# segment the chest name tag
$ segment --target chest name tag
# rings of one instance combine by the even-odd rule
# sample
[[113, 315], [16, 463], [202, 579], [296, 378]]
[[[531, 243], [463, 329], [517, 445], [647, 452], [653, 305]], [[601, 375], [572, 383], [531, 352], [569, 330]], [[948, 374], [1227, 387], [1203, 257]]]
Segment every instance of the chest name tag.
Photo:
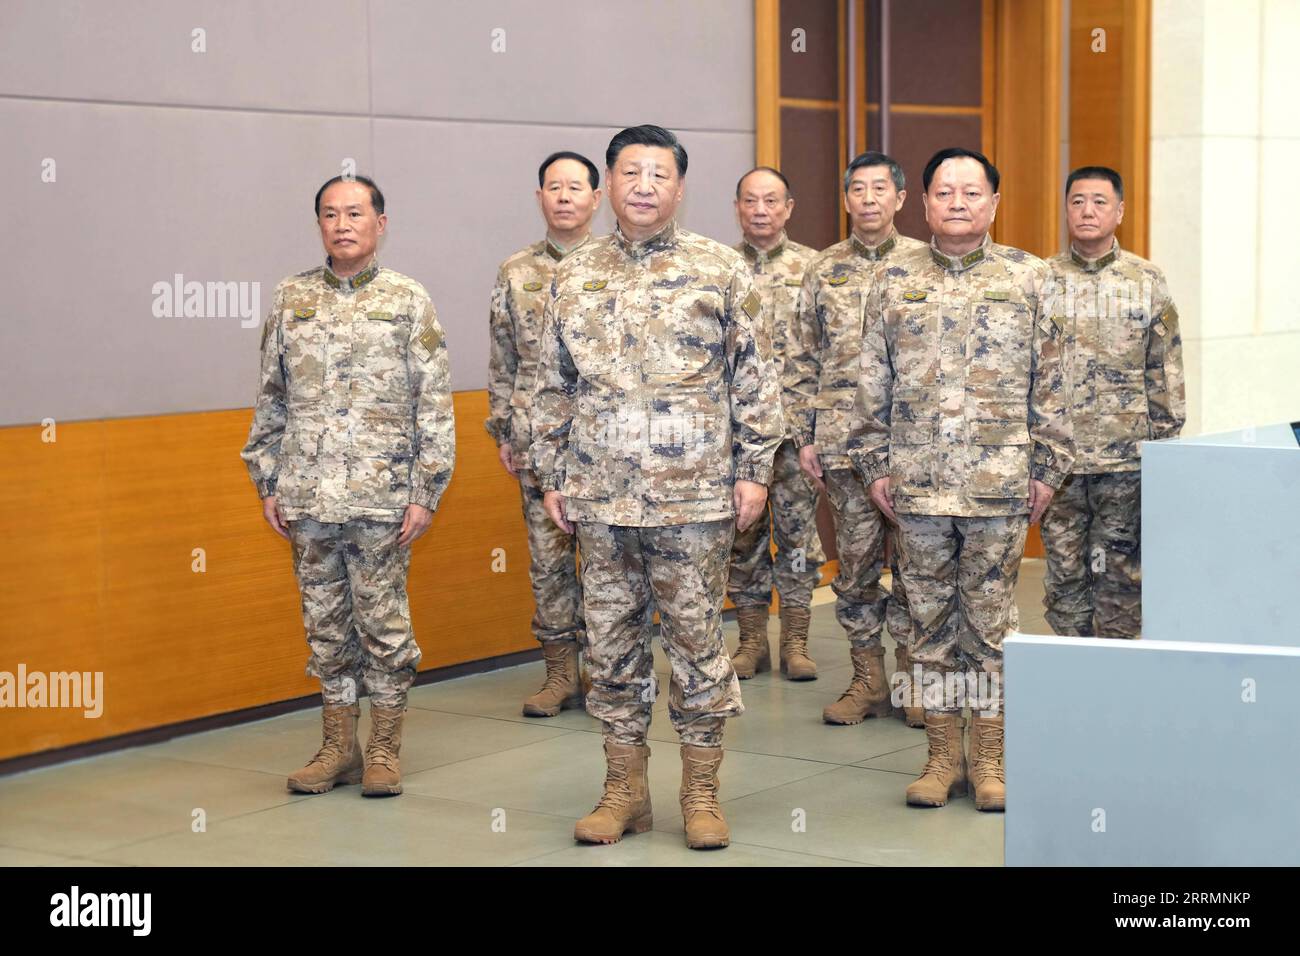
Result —
[[990, 289], [984, 291], [984, 299], [992, 301], [1009, 301], [1010, 297], [1010, 293], [1006, 290], [996, 290]]

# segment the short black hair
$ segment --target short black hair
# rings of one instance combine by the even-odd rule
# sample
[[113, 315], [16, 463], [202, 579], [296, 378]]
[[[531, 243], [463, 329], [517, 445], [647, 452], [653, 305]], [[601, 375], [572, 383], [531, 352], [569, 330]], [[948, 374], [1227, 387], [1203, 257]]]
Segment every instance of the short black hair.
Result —
[[868, 151], [860, 154], [851, 161], [844, 174], [843, 181], [844, 193], [848, 192], [854, 172], [859, 169], [875, 166], [886, 166], [897, 191], [902, 192], [906, 187], [906, 180], [904, 172], [898, 162], [888, 155], [877, 151]]
[[332, 185], [342, 182], [358, 182], [368, 187], [370, 194], [372, 205], [376, 214], [381, 216], [384, 212], [385, 202], [382, 192], [374, 181], [368, 177], [361, 175], [352, 175], [346, 176], [340, 175], [327, 180], [316, 193], [314, 205], [316, 217], [319, 217], [321, 200], [324, 192]]
[[951, 147], [937, 151], [927, 163], [923, 172], [923, 191], [927, 193], [935, 173], [940, 165], [948, 159], [959, 158], [972, 158], [979, 162], [983, 168], [993, 193], [998, 193], [1000, 184], [1000, 173], [984, 154], [978, 151], [959, 147]]
[[607, 148], [605, 159], [607, 168], [613, 168], [621, 151], [628, 146], [639, 145], [668, 148], [673, 152], [678, 175], [683, 178], [687, 172], [688, 159], [687, 152], [674, 134], [666, 129], [655, 125], [641, 125], [623, 129], [612, 138]]
[[766, 172], [775, 175], [783, 184], [788, 198], [792, 198], [792, 192], [789, 181], [785, 175], [776, 168], [769, 166], [756, 166], [741, 176], [737, 183], [736, 190], [736, 198], [739, 199], [742, 184], [747, 177], [756, 172]]
[[1080, 167], [1072, 171], [1067, 178], [1065, 189], [1065, 195], [1068, 200], [1072, 185], [1079, 179], [1103, 179], [1109, 181], [1114, 188], [1117, 198], [1122, 201], [1124, 197], [1123, 181], [1121, 175], [1114, 169], [1104, 166], [1093, 165]]
[[586, 168], [590, 185], [593, 192], [599, 188], [600, 176], [599, 171], [593, 162], [582, 154], [573, 151], [563, 150], [552, 153], [544, 159], [538, 170], [538, 176], [539, 188], [545, 185], [545, 174], [550, 165], [560, 160], [566, 159], [578, 161]]

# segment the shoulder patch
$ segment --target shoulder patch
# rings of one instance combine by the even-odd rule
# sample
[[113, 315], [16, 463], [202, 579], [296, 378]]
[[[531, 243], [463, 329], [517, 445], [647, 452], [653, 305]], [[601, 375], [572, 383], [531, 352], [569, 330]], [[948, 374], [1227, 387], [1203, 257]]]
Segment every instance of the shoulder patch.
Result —
[[607, 280], [591, 280], [584, 282], [582, 287], [584, 291], [599, 291], [604, 289], [607, 285]]
[[761, 299], [752, 288], [741, 304], [742, 310], [747, 314], [751, 321], [756, 321], [759, 317], [761, 306]]
[[316, 314], [316, 308], [300, 308], [293, 311], [293, 317], [296, 319], [308, 319], [313, 318]]
[[1178, 326], [1178, 313], [1176, 307], [1171, 303], [1161, 314], [1153, 324], [1152, 328], [1156, 333], [1162, 337], [1169, 333], [1172, 330], [1177, 330]]
[[431, 356], [440, 342], [441, 338], [435, 326], [431, 324], [424, 328], [418, 340], [421, 345]]
[[538, 281], [531, 281], [523, 284], [523, 290], [529, 292], [535, 292], [541, 290], [543, 284]]
[[907, 290], [902, 293], [902, 297], [905, 301], [912, 302], [918, 302], [925, 301], [928, 293], [923, 290]]
[[984, 299], [992, 301], [1008, 301], [1010, 298], [1010, 291], [1003, 289], [986, 289], [984, 292]]

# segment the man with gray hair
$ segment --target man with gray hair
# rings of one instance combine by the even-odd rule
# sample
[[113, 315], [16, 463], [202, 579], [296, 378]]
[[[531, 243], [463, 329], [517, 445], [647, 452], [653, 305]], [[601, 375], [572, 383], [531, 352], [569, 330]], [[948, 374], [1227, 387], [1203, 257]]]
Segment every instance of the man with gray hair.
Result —
[[[897, 162], [881, 152], [866, 152], [853, 159], [843, 177], [844, 207], [851, 220], [852, 236], [820, 253], [805, 270], [792, 346], [783, 374], [784, 399], [805, 473], [826, 492], [835, 519], [839, 569], [834, 581], [837, 619], [849, 637], [853, 674], [847, 690], [823, 710], [823, 721], [840, 726], [893, 713], [885, 670], [882, 634], [888, 614], [898, 670], [908, 672], [906, 653], [910, 625], [898, 574], [891, 575], [895, 609], [890, 612], [891, 593], [881, 587], [886, 530], [880, 513], [871, 501], [868, 488], [850, 464], [847, 445], [858, 383], [862, 335], [862, 310], [878, 266], [911, 250], [924, 248], [924, 243], [898, 234], [893, 219], [906, 200], [905, 177]], [[792, 655], [789, 667], [793, 679], [815, 677], [816, 665], [804, 655]], [[922, 723], [919, 705], [907, 697], [909, 723]]]

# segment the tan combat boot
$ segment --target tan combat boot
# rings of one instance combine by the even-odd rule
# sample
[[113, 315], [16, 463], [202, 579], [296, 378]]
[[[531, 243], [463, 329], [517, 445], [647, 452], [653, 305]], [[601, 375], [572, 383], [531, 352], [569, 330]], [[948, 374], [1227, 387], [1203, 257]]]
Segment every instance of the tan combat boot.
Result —
[[929, 754], [927, 762], [920, 777], [906, 788], [907, 804], [914, 806], [944, 807], [951, 796], [964, 796], [967, 791], [967, 775], [965, 755], [962, 743], [962, 720], [960, 714], [926, 713], [925, 722]]
[[969, 737], [970, 741], [969, 775], [975, 791], [975, 805], [978, 810], [1005, 811], [1004, 722], [1003, 714], [992, 717], [981, 717], [978, 711], [972, 711]]
[[753, 678], [755, 674], [770, 671], [771, 667], [768, 628], [769, 610], [767, 606], [748, 606], [736, 608], [740, 634], [740, 643], [732, 661], [737, 677], [742, 680]]
[[781, 631], [780, 638], [780, 672], [789, 679], [794, 681], [813, 680], [817, 678], [817, 664], [808, 656], [807, 649], [808, 632], [811, 614], [810, 608], [790, 607], [782, 605], [780, 612]]
[[853, 675], [848, 688], [835, 703], [827, 706], [823, 712], [823, 722], [839, 725], [851, 725], [860, 723], [868, 717], [886, 717], [891, 713], [890, 690], [885, 673], [883, 647], [868, 648], [851, 648]]
[[404, 708], [382, 708], [372, 703], [370, 708], [371, 724], [371, 734], [364, 753], [365, 766], [362, 792], [364, 796], [388, 796], [402, 793], [399, 757]]
[[618, 842], [625, 832], [641, 833], [651, 829], [653, 822], [651, 803], [647, 779], [647, 765], [651, 751], [647, 745], [628, 745], [605, 741], [604, 746], [607, 768], [603, 794], [592, 812], [579, 820], [575, 826], [574, 835], [576, 840], [587, 843], [610, 844]]
[[718, 770], [723, 758], [723, 748], [681, 746], [681, 753], [683, 769], [680, 798], [684, 821], [686, 845], [693, 849], [725, 847], [729, 845], [729, 830], [717, 798], [719, 789]]
[[907, 727], [922, 728], [926, 725], [922, 697], [923, 686], [915, 678], [912, 669], [912, 660], [905, 646], [899, 643], [895, 649], [896, 670], [907, 675], [907, 682], [903, 689], [903, 706], [896, 708], [895, 715], [905, 720]]
[[563, 708], [583, 707], [582, 687], [579, 678], [579, 648], [576, 641], [550, 641], [542, 645], [546, 669], [544, 683], [538, 693], [526, 699], [523, 705], [523, 715], [539, 717], [555, 717]]
[[327, 706], [323, 707], [323, 742], [319, 751], [306, 766], [289, 776], [287, 783], [289, 790], [305, 793], [322, 793], [330, 791], [338, 784], [356, 784], [362, 780], [362, 754], [357, 738], [357, 724], [360, 712], [357, 704]]

